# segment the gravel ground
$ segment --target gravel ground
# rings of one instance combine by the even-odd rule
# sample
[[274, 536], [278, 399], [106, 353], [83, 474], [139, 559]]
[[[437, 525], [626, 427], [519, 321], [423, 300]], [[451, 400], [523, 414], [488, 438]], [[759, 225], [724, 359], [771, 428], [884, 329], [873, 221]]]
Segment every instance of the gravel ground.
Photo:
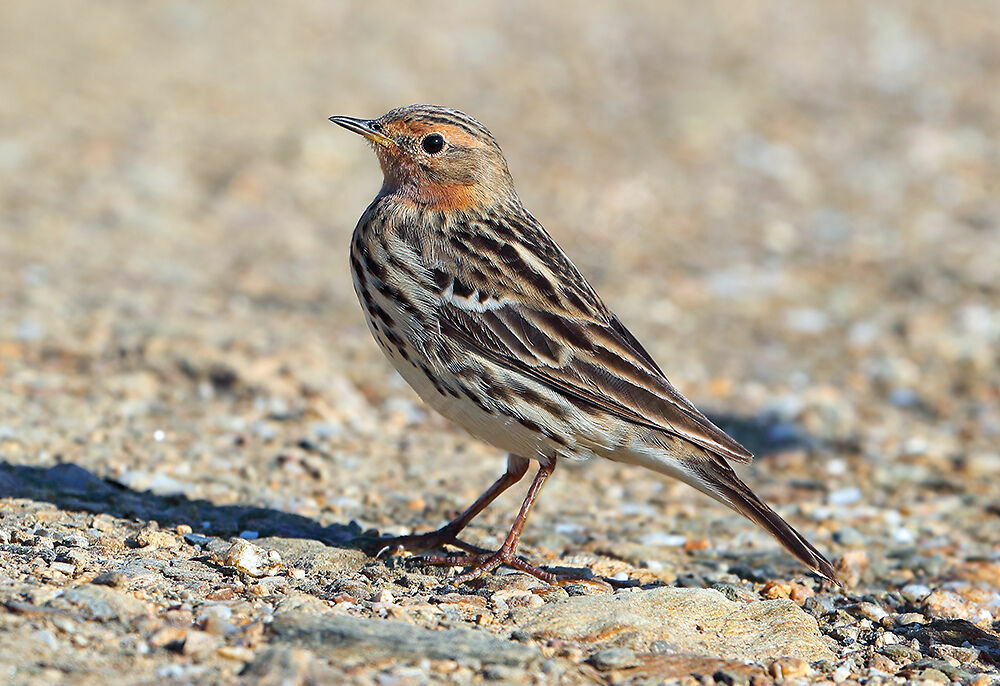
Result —
[[[992, 3], [489, 3], [107, 3], [3, 3], [0, 17], [0, 679], [13, 684], [447, 682], [760, 684], [777, 681], [996, 683], [1000, 660], [1000, 279], [1000, 9]], [[630, 467], [596, 463], [557, 470], [525, 530], [523, 552], [546, 565], [590, 569], [627, 586], [616, 591], [598, 581], [553, 589], [514, 572], [455, 587], [450, 572], [400, 555], [376, 559], [363, 534], [426, 531], [454, 515], [503, 470], [503, 456], [429, 414], [383, 359], [365, 329], [348, 276], [347, 237], [381, 179], [367, 146], [325, 120], [331, 114], [371, 115], [422, 100], [457, 106], [482, 118], [502, 143], [524, 199], [682, 390], [760, 456], [740, 473], [838, 563], [847, 588], [823, 587], [756, 528], [690, 489]], [[522, 484], [474, 522], [469, 538], [496, 546], [524, 493]]]

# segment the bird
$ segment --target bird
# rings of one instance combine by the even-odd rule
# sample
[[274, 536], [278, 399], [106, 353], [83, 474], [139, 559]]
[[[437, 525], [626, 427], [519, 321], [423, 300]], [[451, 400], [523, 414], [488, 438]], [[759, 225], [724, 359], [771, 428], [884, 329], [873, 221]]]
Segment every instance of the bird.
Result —
[[[506, 471], [466, 510], [435, 532], [385, 538], [386, 549], [428, 552], [453, 547], [465, 553], [424, 554], [425, 562], [469, 569], [458, 578], [462, 583], [507, 565], [554, 584], [565, 580], [560, 575], [534, 566], [516, 553], [519, 540], [532, 506], [559, 462], [598, 458], [644, 467], [689, 484], [761, 526], [803, 564], [824, 579], [839, 584], [833, 564], [741, 481], [729, 463], [749, 463], [754, 455], [708, 419], [671, 384], [655, 360], [610, 309], [561, 248], [520, 201], [502, 149], [488, 129], [472, 116], [448, 107], [424, 104], [399, 107], [373, 119], [337, 115], [328, 119], [368, 140], [384, 174], [382, 186], [359, 220], [349, 243], [352, 281], [373, 338], [400, 375], [431, 408], [480, 439], [508, 453]], [[508, 534], [496, 551], [462, 542], [457, 535], [497, 497], [524, 477], [533, 462], [538, 468]]]

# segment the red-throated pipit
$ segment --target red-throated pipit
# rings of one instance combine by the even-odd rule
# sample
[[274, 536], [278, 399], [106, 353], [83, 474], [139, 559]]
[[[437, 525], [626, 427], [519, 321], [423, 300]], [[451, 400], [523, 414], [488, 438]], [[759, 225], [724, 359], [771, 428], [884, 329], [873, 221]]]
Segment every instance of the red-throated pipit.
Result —
[[[400, 374], [431, 407], [478, 437], [510, 453], [506, 472], [461, 515], [434, 533], [390, 539], [391, 545], [425, 550], [448, 544], [469, 553], [461, 556], [427, 556], [429, 562], [471, 566], [470, 577], [506, 564], [552, 582], [556, 576], [532, 567], [514, 553], [531, 506], [559, 461], [600, 457], [649, 468], [681, 480], [738, 511], [768, 531], [795, 556], [822, 577], [837, 580], [831, 563], [744, 484], [726, 461], [748, 462], [753, 454], [713, 424], [673, 387], [657, 364], [607, 306], [541, 225], [520, 203], [501, 149], [485, 126], [464, 113], [439, 106], [417, 105], [395, 109], [374, 120], [335, 116], [330, 120], [366, 138], [375, 150], [384, 175], [383, 186], [361, 218], [353, 234], [350, 258], [354, 284], [373, 336]], [[455, 538], [471, 519], [527, 472], [531, 459], [540, 466], [508, 536], [497, 551], [484, 551]]]

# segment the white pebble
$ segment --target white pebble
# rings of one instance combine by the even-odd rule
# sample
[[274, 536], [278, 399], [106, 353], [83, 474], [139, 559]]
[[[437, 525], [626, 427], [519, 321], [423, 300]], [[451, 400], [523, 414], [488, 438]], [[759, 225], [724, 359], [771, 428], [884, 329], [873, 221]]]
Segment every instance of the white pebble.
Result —
[[918, 602], [930, 595], [931, 591], [930, 587], [922, 584], [908, 584], [901, 589], [901, 593], [905, 599], [911, 602]]
[[844, 459], [830, 459], [826, 464], [826, 470], [829, 475], [834, 476], [839, 476], [845, 474], [847, 471], [847, 463]]
[[860, 489], [853, 487], [839, 489], [828, 494], [827, 498], [828, 504], [836, 506], [842, 506], [855, 504], [862, 500], [863, 495]]
[[902, 528], [898, 528], [893, 533], [893, 538], [896, 542], [903, 543], [912, 543], [914, 540], [914, 535], [908, 529]]
[[277, 552], [272, 550], [265, 550], [242, 539], [237, 539], [227, 551], [223, 557], [222, 561], [226, 566], [234, 568], [241, 572], [254, 577], [262, 577], [271, 575], [277, 572], [281, 565], [281, 558]]
[[684, 545], [688, 539], [684, 536], [668, 534], [663, 532], [657, 532], [642, 536], [638, 539], [640, 543], [646, 545], [668, 547], [679, 547]]

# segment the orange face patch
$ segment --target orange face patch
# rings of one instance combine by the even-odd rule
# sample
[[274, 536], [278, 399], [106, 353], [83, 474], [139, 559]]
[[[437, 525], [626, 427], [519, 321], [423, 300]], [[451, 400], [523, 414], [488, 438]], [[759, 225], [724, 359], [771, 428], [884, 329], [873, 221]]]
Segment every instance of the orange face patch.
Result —
[[419, 140], [431, 133], [439, 133], [448, 144], [469, 148], [483, 147], [483, 143], [460, 127], [449, 124], [428, 123], [416, 121], [389, 121], [384, 126], [387, 135], [393, 138], [400, 136], [407, 136]]

